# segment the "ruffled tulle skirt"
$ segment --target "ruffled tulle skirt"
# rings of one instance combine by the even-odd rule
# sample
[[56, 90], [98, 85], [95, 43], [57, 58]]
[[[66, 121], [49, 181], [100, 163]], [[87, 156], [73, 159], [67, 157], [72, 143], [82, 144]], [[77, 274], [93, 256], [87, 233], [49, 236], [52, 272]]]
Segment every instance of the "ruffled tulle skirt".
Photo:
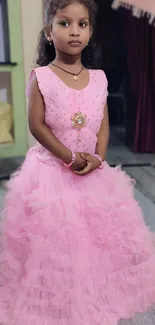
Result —
[[155, 249], [153, 243], [153, 236], [145, 224], [141, 210], [133, 195], [133, 181], [122, 171], [118, 168], [112, 168], [105, 162], [104, 169], [95, 171], [91, 174], [83, 177], [76, 176], [69, 170], [58, 164], [49, 164], [39, 160], [33, 153], [29, 153], [20, 171], [11, 179], [3, 213], [2, 240], [2, 252], [0, 256], [0, 325], [116, 325], [120, 318], [132, 318], [134, 314], [145, 311], [155, 303]]

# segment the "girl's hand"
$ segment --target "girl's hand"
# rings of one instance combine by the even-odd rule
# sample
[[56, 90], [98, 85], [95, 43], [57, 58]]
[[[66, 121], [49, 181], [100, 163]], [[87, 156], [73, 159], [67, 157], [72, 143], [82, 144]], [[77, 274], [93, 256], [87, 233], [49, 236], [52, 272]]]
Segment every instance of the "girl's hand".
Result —
[[76, 154], [76, 158], [74, 162], [71, 167], [71, 169], [73, 172], [77, 172], [82, 170], [87, 166], [87, 162], [86, 159], [81, 157], [81, 153], [77, 152]]
[[101, 165], [101, 162], [95, 157], [87, 153], [81, 153], [81, 157], [85, 160], [87, 164], [85, 168], [79, 171], [74, 171], [75, 174], [83, 176], [84, 175], [86, 175], [90, 173], [96, 169]]

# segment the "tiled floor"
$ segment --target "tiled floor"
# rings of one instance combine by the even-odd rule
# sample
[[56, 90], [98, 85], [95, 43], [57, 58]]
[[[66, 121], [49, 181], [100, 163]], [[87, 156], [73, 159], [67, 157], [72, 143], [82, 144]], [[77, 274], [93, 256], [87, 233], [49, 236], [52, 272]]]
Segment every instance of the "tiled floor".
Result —
[[125, 146], [122, 139], [124, 139], [123, 129], [122, 131], [122, 129], [118, 130], [119, 129], [115, 130], [114, 127], [111, 131], [110, 140], [107, 157], [110, 164], [150, 164], [155, 166], [155, 154], [139, 154], [132, 152], [129, 148]]

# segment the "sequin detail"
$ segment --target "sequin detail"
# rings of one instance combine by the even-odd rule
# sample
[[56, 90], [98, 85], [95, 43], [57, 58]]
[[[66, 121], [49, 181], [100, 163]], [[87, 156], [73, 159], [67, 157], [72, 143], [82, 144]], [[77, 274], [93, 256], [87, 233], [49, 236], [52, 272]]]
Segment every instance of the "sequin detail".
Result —
[[74, 114], [71, 118], [73, 127], [79, 130], [80, 130], [84, 127], [86, 126], [87, 122], [87, 115], [85, 114], [80, 113], [82, 112], [78, 112]]

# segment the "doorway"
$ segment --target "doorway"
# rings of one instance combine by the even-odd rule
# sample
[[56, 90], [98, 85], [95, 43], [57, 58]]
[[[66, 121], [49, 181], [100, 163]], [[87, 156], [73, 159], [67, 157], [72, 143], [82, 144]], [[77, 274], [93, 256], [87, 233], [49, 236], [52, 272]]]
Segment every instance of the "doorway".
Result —
[[108, 99], [109, 115], [111, 131], [112, 135], [114, 134], [112, 141], [117, 143], [119, 142], [125, 145], [126, 141], [126, 114], [127, 110], [126, 99], [126, 95], [128, 87], [128, 77], [126, 59], [126, 49], [124, 39], [122, 24], [122, 15], [121, 11], [115, 11], [111, 8], [112, 0], [107, 0], [103, 1], [97, 0], [98, 8], [98, 13], [96, 21], [96, 27], [95, 40], [99, 45], [101, 49], [101, 69], [103, 69], [107, 77], [108, 81], [108, 87], [109, 95]]
[[[108, 89], [109, 93], [108, 102], [111, 134], [109, 150], [110, 154], [109, 162], [113, 165], [118, 164], [135, 166], [150, 166], [150, 164], [154, 163], [155, 158], [155, 154], [148, 154], [134, 153], [133, 150], [135, 123], [136, 118], [135, 109], [136, 109], [133, 96], [131, 89], [130, 80], [128, 70], [128, 49], [126, 45], [126, 37], [124, 29], [124, 17], [126, 17], [125, 9], [123, 9], [116, 11], [111, 8], [112, 0], [96, 0], [98, 7], [98, 13], [96, 21], [95, 42], [101, 47], [101, 69], [104, 70], [107, 77], [109, 86]], [[140, 20], [135, 20], [138, 25]], [[127, 14], [131, 14], [127, 10]]]

